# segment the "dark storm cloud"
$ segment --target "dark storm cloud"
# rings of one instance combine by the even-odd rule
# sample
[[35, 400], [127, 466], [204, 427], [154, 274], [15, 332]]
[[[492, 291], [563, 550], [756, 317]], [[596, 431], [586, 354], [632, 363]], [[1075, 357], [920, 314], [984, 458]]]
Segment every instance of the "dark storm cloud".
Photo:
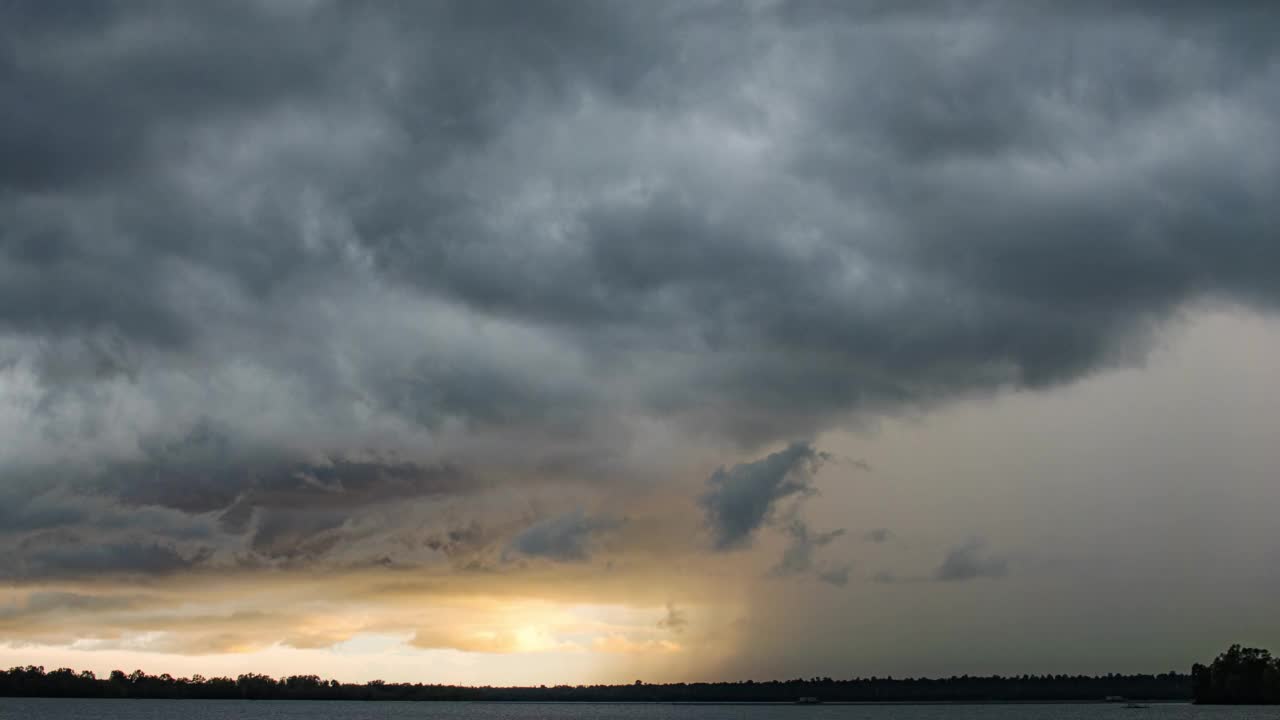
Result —
[[340, 543], [360, 539], [349, 525], [368, 511], [406, 501], [466, 495], [485, 489], [486, 484], [451, 466], [390, 461], [333, 459], [325, 462], [306, 461], [260, 451], [205, 423], [177, 440], [166, 443], [144, 443], [144, 460], [109, 465], [100, 471], [79, 475], [68, 468], [62, 483], [45, 488], [38, 478], [9, 477], [12, 487], [0, 497], [0, 548], [17, 556], [8, 571], [28, 578], [44, 573], [57, 577], [99, 565], [104, 572], [165, 572], [214, 560], [214, 550], [223, 550], [218, 559], [245, 562], [294, 563], [322, 559]]
[[[622, 5], [590, 7], [549, 2], [523, 9], [488, 3], [430, 3], [381, 8], [323, 2], [305, 8], [245, 1], [207, 6], [195, 3], [105, 4], [85, 13], [69, 4], [21, 1], [4, 5], [0, 78], [6, 88], [0, 132], [0, 188], [4, 222], [1, 326], [21, 332], [73, 334], [107, 326], [147, 344], [198, 343], [192, 323], [167, 303], [174, 265], [190, 261], [221, 274], [251, 296], [266, 293], [300, 273], [321, 273], [328, 259], [304, 252], [283, 202], [296, 181], [321, 183], [377, 215], [352, 214], [375, 249], [430, 228], [405, 226], [425, 218], [383, 217], [397, 208], [399, 173], [441, 169], [450, 156], [487, 142], [528, 105], [569, 100], [581, 83], [611, 95], [635, 90], [658, 49]], [[377, 154], [377, 168], [334, 167], [335, 158], [285, 152], [255, 180], [262, 201], [240, 218], [229, 218], [183, 192], [180, 171], [194, 149], [207, 141], [232, 154], [270, 121], [346, 123], [345, 108], [366, 106], [379, 132], [393, 133], [401, 146]], [[445, 219], [466, 208], [452, 196], [441, 214]], [[432, 191], [401, 199], [422, 210]], [[388, 268], [410, 260], [402, 253], [386, 257]], [[407, 163], [388, 162], [408, 149]]]
[[615, 528], [620, 524], [616, 519], [588, 516], [581, 508], [572, 512], [543, 520], [526, 528], [512, 539], [509, 549], [527, 556], [545, 558], [563, 562], [581, 562], [589, 559], [593, 538], [600, 532]]
[[719, 467], [707, 480], [708, 490], [699, 500], [716, 550], [723, 551], [741, 548], [749, 544], [754, 534], [770, 517], [778, 501], [792, 496], [812, 494], [811, 474], [828, 456], [805, 443], [794, 443], [785, 449], [755, 461], [738, 464], [730, 468]]
[[981, 578], [997, 578], [1004, 577], [1008, 571], [1007, 559], [991, 555], [987, 549], [985, 541], [979, 538], [974, 538], [950, 550], [941, 564], [934, 573], [934, 579], [942, 581], [963, 581]]
[[64, 486], [41, 490], [22, 486], [21, 478], [5, 477], [6, 484], [15, 483], [15, 487], [0, 486], [0, 576], [13, 583], [36, 582], [52, 579], [72, 580], [88, 576], [129, 576], [166, 575], [208, 566], [219, 549], [232, 546], [208, 516], [193, 516], [163, 508], [138, 508], [122, 506], [115, 497], [81, 493]]
[[12, 553], [0, 564], [0, 576], [11, 581], [58, 579], [68, 579], [93, 575], [112, 576], [144, 576], [167, 575], [200, 567], [211, 558], [211, 549], [199, 548], [185, 554], [175, 546], [146, 541], [102, 544], [91, 542], [43, 542], [31, 543]]
[[0, 71], [7, 87], [6, 122], [0, 152], [7, 159], [0, 182], [19, 189], [62, 190], [86, 183], [107, 182], [142, 170], [148, 163], [164, 160], [150, 156], [163, 151], [161, 134], [170, 126], [196, 123], [209, 115], [255, 111], [321, 90], [335, 70], [326, 60], [326, 50], [340, 51], [341, 39], [333, 36], [302, 38], [289, 31], [289, 14], [262, 12], [251, 3], [237, 2], [208, 6], [145, 2], [133, 4], [101, 3], [89, 9], [57, 1], [6, 3], [3, 35], [6, 51]]
[[[815, 434], [849, 420], [1012, 386], [1047, 387], [1141, 358], [1162, 322], [1202, 297], [1273, 309], [1280, 298], [1279, 221], [1280, 14], [1266, 3], [782, 3], [452, 2], [381, 4], [225, 2], [221, 3], [6, 2], [0, 14], [0, 362], [1, 398], [3, 477], [61, 487], [70, 461], [99, 506], [174, 509], [201, 523], [217, 511], [229, 535], [257, 534], [256, 548], [276, 556], [324, 554], [356, 509], [523, 479], [602, 483], [645, 473], [627, 449], [637, 427], [665, 426], [692, 447], [705, 443], [746, 451]], [[813, 449], [795, 446], [774, 457], [719, 472], [702, 501], [717, 549], [745, 545], [779, 499], [805, 490], [786, 466]], [[75, 507], [48, 507], [13, 523], [92, 525]]]
[[223, 526], [241, 530], [257, 508], [347, 510], [401, 499], [460, 494], [480, 489], [482, 484], [457, 467], [447, 464], [429, 465], [393, 460], [331, 458], [321, 462], [291, 457], [282, 452], [258, 446], [203, 421], [181, 437], [172, 440], [143, 438], [141, 460], [114, 464], [96, 476], [94, 484], [130, 505], [167, 507], [191, 513], [222, 511]]
[[81, 493], [69, 486], [58, 486], [45, 489], [34, 483], [23, 486], [21, 478], [9, 477], [8, 481], [16, 486], [0, 488], [0, 540], [20, 540], [43, 534], [61, 534], [78, 532], [90, 527], [109, 534], [140, 532], [174, 541], [208, 541], [218, 533], [211, 517], [193, 517], [180, 512], [158, 507], [136, 507], [121, 505], [113, 495]]
[[7, 534], [20, 533], [33, 530], [40, 530], [74, 524], [91, 517], [92, 511], [82, 502], [68, 502], [65, 497], [52, 493], [44, 493], [31, 497], [14, 497], [7, 493], [0, 505], [0, 531]]

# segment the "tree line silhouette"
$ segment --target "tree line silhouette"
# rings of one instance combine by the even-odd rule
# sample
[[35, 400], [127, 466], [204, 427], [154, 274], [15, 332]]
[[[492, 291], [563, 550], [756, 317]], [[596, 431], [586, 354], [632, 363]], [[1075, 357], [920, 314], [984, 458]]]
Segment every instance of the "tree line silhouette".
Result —
[[1280, 658], [1273, 658], [1269, 651], [1256, 648], [1243, 648], [1237, 643], [1220, 655], [1208, 666], [1197, 663], [1192, 668], [1194, 702], [1204, 704], [1280, 704]]
[[938, 679], [875, 677], [838, 680], [826, 677], [782, 681], [648, 684], [640, 681], [624, 685], [572, 685], [516, 687], [469, 686], [373, 681], [364, 684], [344, 683], [307, 674], [278, 678], [248, 672], [237, 677], [204, 677], [176, 678], [168, 674], [150, 675], [138, 670], [128, 674], [118, 670], [101, 679], [91, 672], [62, 668], [46, 672], [42, 666], [26, 666], [0, 672], [0, 696], [206, 699], [474, 701], [601, 702], [792, 702], [807, 695], [828, 702], [919, 701], [1097, 701], [1109, 696], [1151, 700], [1189, 700], [1192, 696], [1191, 676], [1178, 673], [1089, 676], [1074, 675], [960, 676]]

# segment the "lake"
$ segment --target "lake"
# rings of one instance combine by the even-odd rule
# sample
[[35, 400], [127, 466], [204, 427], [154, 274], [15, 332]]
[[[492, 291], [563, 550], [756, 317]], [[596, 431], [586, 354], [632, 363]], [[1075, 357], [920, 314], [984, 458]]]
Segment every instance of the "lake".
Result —
[[875, 704], [799, 706], [787, 705], [714, 705], [543, 703], [355, 702], [49, 699], [0, 698], [0, 720], [345, 720], [819, 720], [1120, 720], [1280, 720], [1280, 707], [1250, 706], [1197, 706], [1181, 703], [1153, 704], [1148, 709], [1131, 709], [1113, 704]]
[[421, 703], [365, 702], [44, 699], [0, 698], [0, 720], [493, 720], [1109, 720], [1280, 720], [1280, 707], [1246, 706], [1195, 706], [1188, 704], [1154, 704], [1146, 709], [1129, 709], [1113, 704], [885, 704], [804, 706], [764, 705], [576, 704], [505, 704], [426, 702]]

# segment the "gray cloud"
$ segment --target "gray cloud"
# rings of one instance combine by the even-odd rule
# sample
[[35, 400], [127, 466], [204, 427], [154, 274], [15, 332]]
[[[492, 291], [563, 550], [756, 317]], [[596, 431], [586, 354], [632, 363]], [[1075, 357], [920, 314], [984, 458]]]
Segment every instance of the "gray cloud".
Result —
[[492, 542], [492, 534], [473, 520], [468, 524], [450, 529], [444, 532], [433, 534], [423, 542], [431, 550], [442, 553], [451, 559], [468, 559], [478, 552], [482, 550]]
[[719, 467], [707, 480], [708, 490], [699, 500], [711, 532], [714, 549], [721, 551], [741, 548], [749, 544], [755, 531], [768, 520], [777, 502], [791, 496], [814, 493], [809, 476], [827, 457], [806, 443], [795, 443], [784, 449], [755, 461], [738, 464], [730, 468]]
[[94, 487], [117, 494], [124, 502], [135, 505], [156, 505], [194, 513], [225, 510], [224, 518], [233, 524], [255, 507], [274, 507], [293, 509], [310, 507], [351, 508], [398, 499], [443, 494], [458, 494], [481, 488], [481, 483], [457, 467], [447, 464], [426, 465], [392, 459], [338, 457], [309, 460], [277, 449], [257, 447], [244, 439], [201, 420], [191, 431], [173, 440], [143, 438], [140, 460], [112, 464], [93, 478]]
[[681, 633], [687, 626], [689, 621], [684, 612], [680, 610], [672, 603], [668, 603], [666, 615], [657, 623], [657, 628], [671, 631], [675, 633]]
[[[412, 498], [467, 494], [488, 484], [621, 482], [665, 470], [657, 455], [630, 452], [643, 428], [666, 427], [690, 453], [716, 446], [738, 455], [853, 421], [1007, 387], [1048, 387], [1142, 358], [1162, 324], [1199, 299], [1224, 299], [1271, 311], [1280, 299], [1280, 247], [1273, 240], [1280, 186], [1277, 14], [1244, 2], [1195, 11], [1188, 4], [1010, 3], [507, 3], [471, 1], [412, 4], [130, 3], [71, 9], [56, 2], [6, 2], [0, 16], [0, 246], [0, 389], [0, 474], [8, 486], [84, 493], [101, 512], [38, 506], [8, 527], [106, 523], [119, 508], [171, 508], [205, 531], [209, 513], [222, 512], [222, 529], [274, 557], [325, 555], [354, 511]], [[807, 490], [788, 463], [814, 461], [810, 447], [719, 471], [702, 501], [717, 549], [745, 546], [779, 499]], [[28, 572], [75, 566], [75, 561], [30, 562]], [[943, 30], [955, 43], [923, 42]]]
[[843, 587], [848, 584], [850, 578], [851, 568], [847, 567], [840, 567], [819, 572], [817, 576], [820, 581], [839, 587]]
[[142, 459], [119, 463], [86, 473], [67, 467], [59, 484], [43, 486], [39, 474], [7, 478], [12, 485], [0, 489], [0, 547], [13, 558], [3, 571], [24, 579], [106, 573], [168, 573], [205, 566], [251, 563], [287, 564], [320, 560], [375, 534], [394, 538], [398, 528], [356, 528], [364, 516], [400, 502], [425, 502], [483, 491], [486, 485], [451, 466], [374, 459], [310, 461], [242, 446], [228, 435], [203, 425], [173, 443], [144, 445]]
[[526, 556], [545, 558], [563, 562], [581, 562], [589, 559], [593, 538], [600, 532], [616, 528], [620, 523], [616, 519], [600, 517], [590, 517], [580, 508], [569, 513], [543, 520], [526, 528], [511, 540], [510, 549]]
[[863, 538], [865, 541], [879, 544], [887, 542], [893, 538], [893, 534], [888, 528], [875, 528], [864, 533]]
[[[51, 552], [50, 560], [54, 566], [65, 564], [58, 559], [65, 553], [77, 554], [80, 548], [89, 553], [104, 552], [107, 547], [125, 548], [135, 545], [184, 548], [187, 554], [196, 554], [202, 548], [221, 544], [220, 533], [215, 519], [209, 516], [193, 516], [177, 511], [158, 507], [136, 508], [123, 506], [112, 496], [80, 494], [62, 486], [32, 492], [20, 485], [13, 488], [0, 486], [0, 549], [10, 557], [9, 569], [23, 566], [26, 553]], [[44, 561], [37, 560], [32, 567], [40, 567]]]
[[138, 598], [125, 596], [105, 596], [56, 591], [32, 592], [22, 602], [0, 608], [0, 623], [19, 621], [35, 616], [68, 612], [95, 612], [128, 609], [138, 604]]
[[[773, 573], [779, 575], [791, 575], [809, 572], [814, 568], [814, 554], [816, 550], [829, 544], [846, 533], [845, 529], [838, 529], [822, 532], [812, 531], [805, 522], [794, 517], [783, 529], [790, 541], [779, 562], [773, 569]], [[847, 583], [847, 573], [834, 572], [829, 578], [843, 578]], [[842, 585], [844, 582], [836, 582], [832, 584]], [[826, 573], [819, 574], [826, 579]]]
[[208, 548], [199, 548], [186, 555], [176, 546], [147, 541], [100, 544], [95, 542], [49, 542], [41, 541], [21, 547], [19, 553], [11, 553], [0, 565], [0, 576], [11, 581], [74, 578], [89, 575], [112, 576], [144, 576], [167, 575], [200, 567], [211, 557], [212, 551]]
[[1008, 563], [1006, 559], [992, 555], [988, 552], [985, 541], [979, 538], [973, 538], [949, 550], [944, 560], [934, 573], [934, 579], [941, 581], [963, 581], [981, 578], [1003, 578], [1008, 572]]
[[93, 516], [93, 510], [82, 502], [71, 501], [60, 495], [46, 492], [32, 497], [4, 497], [5, 502], [0, 502], [0, 533], [11, 534], [58, 527], [80, 523]]

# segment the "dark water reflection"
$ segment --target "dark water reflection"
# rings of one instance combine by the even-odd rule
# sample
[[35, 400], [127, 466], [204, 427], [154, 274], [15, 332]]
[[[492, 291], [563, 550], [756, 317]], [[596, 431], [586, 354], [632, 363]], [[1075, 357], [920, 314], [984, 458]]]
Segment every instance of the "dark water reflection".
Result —
[[1213, 707], [1184, 704], [1157, 704], [1145, 709], [1127, 709], [1119, 705], [1097, 704], [908, 705], [904, 704], [794, 706], [782, 705], [554, 704], [411, 703], [256, 701], [78, 700], [0, 698], [0, 720], [499, 720], [1280, 720], [1280, 707]]

